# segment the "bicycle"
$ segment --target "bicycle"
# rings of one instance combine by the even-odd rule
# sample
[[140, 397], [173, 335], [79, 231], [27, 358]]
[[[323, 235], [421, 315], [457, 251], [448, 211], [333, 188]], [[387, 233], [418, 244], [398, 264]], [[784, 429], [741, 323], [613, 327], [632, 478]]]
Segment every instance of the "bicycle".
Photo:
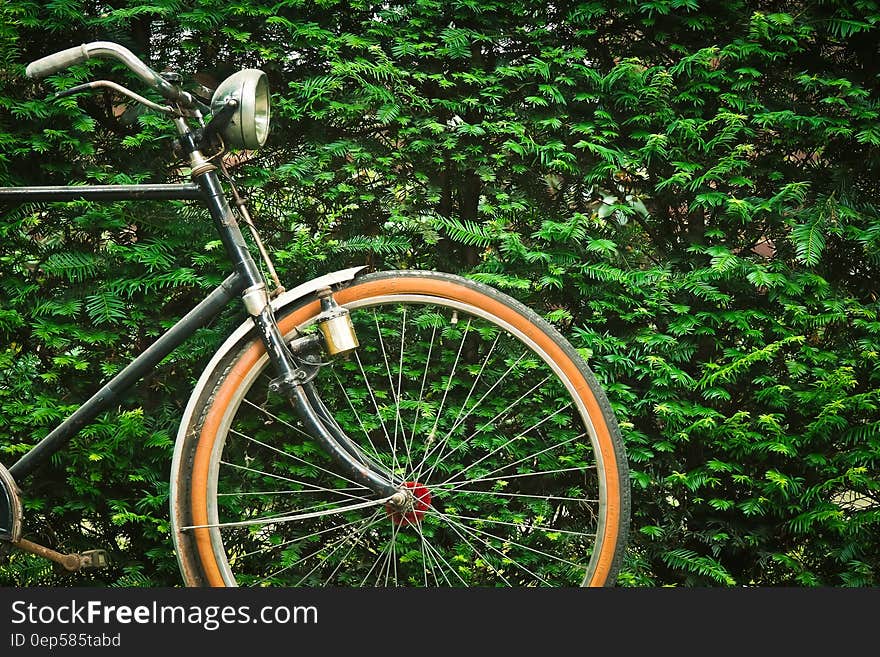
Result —
[[[15, 202], [84, 200], [183, 200], [200, 202], [208, 210], [234, 270], [225, 281], [9, 468], [0, 465], [0, 538], [13, 546], [52, 559], [71, 571], [105, 564], [106, 552], [64, 554], [24, 539], [20, 483], [185, 340], [239, 296], [248, 317], [227, 337], [199, 377], [182, 417], [172, 460], [170, 498], [171, 532], [183, 582], [189, 586], [280, 585], [613, 586], [626, 544], [630, 502], [627, 460], [618, 426], [605, 394], [582, 357], [554, 327], [520, 302], [486, 285], [453, 274], [410, 270], [365, 273], [365, 266], [330, 272], [285, 291], [231, 177], [224, 191], [222, 155], [227, 149], [258, 149], [268, 139], [271, 105], [266, 74], [258, 69], [242, 69], [219, 84], [208, 104], [152, 69], [121, 45], [98, 41], [48, 55], [28, 65], [26, 75], [37, 80], [91, 58], [116, 58], [166, 101], [162, 105], [107, 79], [89, 82], [55, 94], [60, 97], [107, 87], [173, 120], [178, 151], [189, 162], [190, 183], [0, 188], [0, 200]], [[268, 274], [263, 274], [243, 237], [239, 219], [249, 227]]]

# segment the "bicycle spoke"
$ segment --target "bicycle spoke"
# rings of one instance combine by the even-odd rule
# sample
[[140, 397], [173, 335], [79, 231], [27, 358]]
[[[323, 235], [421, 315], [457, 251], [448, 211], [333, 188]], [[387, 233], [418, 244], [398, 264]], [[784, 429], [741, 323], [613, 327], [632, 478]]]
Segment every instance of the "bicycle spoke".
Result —
[[431, 360], [432, 353], [436, 338], [437, 326], [433, 324], [431, 337], [428, 344], [428, 350], [425, 362], [425, 367], [420, 388], [419, 396], [416, 405], [411, 433], [413, 437], [413, 444], [415, 441], [416, 428], [418, 424], [418, 420], [421, 413], [421, 406], [424, 396], [424, 392], [427, 380], [427, 376]]
[[[295, 514], [299, 517], [307, 517], [314, 511], [325, 509], [330, 505], [336, 505], [337, 501], [327, 501], [303, 508], [287, 509], [267, 515], [260, 516], [255, 518], [248, 518], [248, 521], [254, 520], [267, 522], [253, 524], [275, 524], [269, 521], [274, 519], [287, 518], [291, 518], [296, 517], [290, 514]], [[221, 524], [221, 526], [230, 526], [226, 525]]]
[[[508, 536], [502, 537], [490, 533], [475, 527], [468, 527], [472, 532], [500, 540], [505, 544], [520, 548], [550, 559], [582, 570], [586, 570], [586, 565], [582, 563], [577, 563], [557, 556], [549, 553], [523, 544], [512, 540]], [[465, 526], [461, 523], [457, 523], [463, 527]]]
[[[452, 366], [452, 369], [448, 377], [446, 386], [432, 427], [428, 434], [426, 442], [426, 451], [425, 458], [427, 458], [428, 450], [434, 439], [436, 431], [453, 379], [465, 342], [467, 335], [467, 330], [470, 327], [471, 321], [469, 318], [466, 329], [462, 334], [462, 339], [457, 352], [455, 360]], [[424, 462], [424, 458], [421, 464], [417, 467], [414, 473], [416, 479], [420, 476], [419, 471]], [[453, 313], [453, 324], [457, 323], [457, 313]]]
[[[327, 546], [322, 547], [306, 556], [301, 558], [294, 562], [286, 566], [271, 573], [260, 580], [254, 583], [254, 585], [263, 583], [269, 579], [289, 570], [295, 566], [319, 554], [322, 550], [344, 542], [351, 536], [349, 535], [341, 538]], [[363, 523], [369, 523], [369, 517], [360, 521]]]
[[240, 436], [258, 445], [287, 457], [296, 462], [301, 463], [311, 468], [313, 468], [353, 484], [364, 490], [370, 490], [365, 487], [360, 485], [355, 481], [348, 478], [343, 475], [320, 466], [313, 462], [308, 461], [263, 442], [252, 437], [244, 434], [234, 429], [230, 429], [230, 433]]
[[303, 436], [310, 439], [313, 438], [309, 433], [298, 427], [288, 422], [251, 401], [245, 398], [242, 401], [262, 413], [268, 417], [297, 432]]
[[435, 586], [441, 586], [440, 580], [437, 576], [437, 569], [439, 569], [441, 575], [446, 582], [448, 586], [453, 586], [449, 580], [445, 575], [439, 563], [430, 548], [426, 540], [423, 541], [421, 546], [426, 559], [430, 566]]
[[384, 586], [387, 588], [392, 565], [394, 565], [395, 573], [395, 579], [396, 577], [396, 539], [399, 528], [396, 524], [392, 524], [392, 535], [389, 542], [390, 550], [389, 548], [385, 568], [385, 577]]
[[373, 404], [373, 406], [376, 412], [376, 416], [382, 428], [383, 433], [388, 444], [391, 445], [392, 441], [386, 426], [377, 402], [373, 387], [371, 386], [359, 354], [357, 350], [354, 353], [355, 359], [357, 363]]
[[[462, 338], [450, 373], [449, 373], [445, 389], [431, 430], [428, 435], [427, 446], [433, 441], [439, 421], [443, 411], [445, 404], [460, 358], [471, 323], [471, 319], [469, 319], [467, 325], [462, 333]], [[453, 313], [454, 320], [453, 324], [457, 323], [457, 313]]]
[[520, 524], [488, 518], [478, 518], [448, 513], [442, 513], [435, 511], [428, 512], [451, 518], [463, 520], [469, 520], [475, 522], [493, 524], [514, 527], [521, 531], [526, 530], [533, 530], [587, 537], [594, 538], [596, 533], [591, 533], [579, 532], [538, 525], [530, 525]]
[[370, 460], [374, 460], [378, 465], [379, 461], [379, 452], [373, 443], [370, 437], [369, 432], [364, 425], [359, 414], [356, 409], [344, 385], [334, 370], [333, 375], [339, 387], [343, 392], [348, 404], [351, 409], [373, 452]]
[[[317, 491], [339, 494], [350, 499], [366, 499], [365, 497], [342, 492], [349, 489], [337, 489], [322, 487], [280, 475], [224, 461], [220, 461], [222, 465], [272, 478], [277, 479], [291, 483], [298, 484]], [[369, 489], [362, 489], [369, 492]]]
[[[501, 336], [500, 331], [496, 336], [491, 345], [469, 390], [467, 395], [453, 421], [452, 426], [448, 433], [452, 432], [460, 425], [460, 417], [462, 423], [467, 417], [461, 418], [461, 413], [464, 411], [474, 391], [479, 383], [486, 366], [491, 358], [491, 356], [495, 349]], [[484, 399], [486, 394], [468, 411], [468, 415]], [[500, 381], [496, 381], [496, 383], [490, 388], [489, 392], [497, 386]], [[515, 363], [511, 368], [515, 367]], [[506, 372], [502, 377], [506, 376]]]
[[[419, 536], [419, 546], [422, 559], [423, 568], [422, 570], [424, 577], [424, 585], [427, 589], [428, 583], [428, 575], [425, 542], [425, 537], [422, 530], [421, 522], [415, 523], [416, 530]], [[432, 567], [432, 572], [436, 582], [436, 574], [434, 573]]]
[[[568, 472], [582, 472], [595, 466], [586, 467], [578, 467], [549, 470], [537, 472], [518, 473], [493, 477], [484, 477], [465, 480], [450, 489], [440, 489], [438, 484], [431, 487], [445, 493], [456, 491], [465, 485], [472, 483], [491, 481], [495, 481], [526, 477], [541, 476], [549, 474], [558, 474]], [[447, 483], [441, 485], [451, 485], [448, 481]]]
[[[550, 583], [521, 564], [505, 555], [485, 540], [480, 537], [475, 535], [475, 538], [483, 543], [492, 550], [499, 553], [502, 557], [534, 578], [542, 582], [548, 586], [551, 586]], [[457, 525], [464, 530], [470, 529], [459, 523], [457, 523], [444, 514], [440, 514], [441, 516], [446, 517], [450, 524], [450, 526]]]
[[[466, 413], [461, 419], [457, 417], [451, 428], [447, 431], [441, 444], [444, 448], [454, 431], [470, 417], [473, 412], [505, 379], [516, 367], [522, 359], [527, 355], [525, 351], [517, 359], [495, 382]], [[426, 461], [435, 450], [432, 449], [430, 453], [426, 453], [418, 467], [419, 473], [418, 478], [423, 477], [426, 481], [430, 477], [437, 465], [442, 459], [442, 453], [437, 458], [434, 465], [427, 474], [422, 475], [420, 471]], [[503, 415], [507, 413], [531, 391], [529, 391], [503, 411], [490, 420], [488, 424], [493, 423]], [[467, 442], [477, 434], [473, 434], [465, 440], [462, 444]], [[532, 389], [535, 390], [547, 380], [547, 378]], [[459, 412], [459, 416], [468, 401], [466, 400]], [[483, 373], [481, 367], [480, 375]]]
[[[457, 577], [465, 587], [469, 586], [465, 580], [461, 576], [455, 568], [451, 566], [448, 562], [438, 550], [432, 546], [430, 542], [426, 542], [425, 544], [429, 551], [432, 552], [436, 559], [438, 559], [444, 563], [451, 573]], [[441, 567], [440, 571], [444, 578], [450, 586], [453, 586]]]
[[[290, 489], [286, 490], [266, 491], [239, 492], [225, 493], [217, 493], [217, 498], [224, 497], [257, 496], [285, 495], [302, 494], [315, 494], [321, 492], [326, 492], [326, 489], [302, 490], [297, 490]], [[360, 488], [348, 488], [344, 489], [331, 489], [335, 492], [348, 492], [366, 489]]]
[[371, 526], [379, 521], [377, 517], [382, 512], [377, 512], [369, 518], [372, 521], [351, 535], [347, 536], [343, 541], [338, 543], [331, 552], [322, 559], [313, 568], [300, 578], [300, 580], [293, 586], [300, 586], [314, 571], [319, 569], [326, 565], [330, 558], [347, 542], [351, 539], [352, 543], [349, 553], [354, 547], [357, 541]]
[[[481, 365], [478, 373], [450, 428], [438, 444], [440, 447], [440, 454], [438, 457], [438, 461], [442, 459], [442, 453], [450, 437], [457, 427], [467, 419], [471, 414], [482, 402], [503, 380], [525, 354], [524, 352], [520, 357], [493, 385], [468, 411], [463, 418], [461, 416], [479, 382], [485, 368], [497, 344], [501, 334], [498, 333]], [[414, 478], [418, 480], [423, 477], [418, 468]], [[424, 475], [424, 479], [428, 480], [433, 470]]]
[[[487, 473], [483, 476], [488, 476], [500, 471], [520, 464], [533, 459], [540, 455], [553, 450], [557, 448], [585, 437], [585, 432], [566, 440], [548, 447], [532, 454], [528, 455], [508, 464], [506, 464]], [[456, 483], [454, 478], [447, 481], [447, 484]], [[541, 474], [539, 471], [534, 474]], [[474, 480], [464, 480], [467, 481], [476, 481]]]
[[555, 496], [549, 495], [525, 494], [501, 492], [497, 491], [484, 491], [456, 489], [456, 494], [466, 494], [479, 495], [491, 497], [497, 496], [515, 498], [559, 501], [598, 503], [599, 499], [593, 499]]
[[[549, 452], [572, 442], [579, 440], [586, 435], [582, 433], [577, 436], [570, 438], [518, 459], [510, 463], [505, 464], [484, 474], [483, 481], [487, 477], [501, 471], [534, 459], [542, 454]], [[440, 484], [434, 484], [435, 487], [457, 483], [457, 478], [459, 474], [465, 474], [463, 470]], [[479, 481], [477, 480], [470, 480], [464, 479], [459, 482], [464, 483], [470, 481]], [[537, 471], [532, 474], [542, 474], [542, 471]]]
[[[345, 562], [353, 551], [357, 545], [357, 541], [353, 541], [347, 552], [338, 561], [337, 565], [323, 583], [325, 587], [328, 586], [333, 578], [342, 567]], [[356, 538], [360, 539], [369, 527], [376, 523], [372, 523], [362, 529], [362, 530]], [[382, 512], [378, 511], [374, 514], [374, 518]]]
[[[483, 560], [487, 567], [492, 569], [508, 586], [512, 586], [509, 582], [498, 569], [491, 565], [491, 562], [480, 551], [473, 547], [472, 543], [456, 528], [456, 525], [460, 526], [463, 530], [467, 531], [467, 528], [459, 523], [456, 523], [446, 518], [445, 514], [439, 513], [439, 516], [447, 520], [448, 526], [470, 547], [474, 554]], [[479, 537], [472, 534], [473, 537], [479, 539]]]
[[245, 521], [214, 523], [199, 525], [194, 525], [181, 528], [183, 529], [209, 528], [220, 527], [239, 527], [263, 524], [272, 524], [286, 522], [293, 522], [337, 514], [359, 509], [367, 508], [386, 503], [391, 497], [355, 504], [324, 511], [319, 511], [276, 518], [247, 520]]
[[399, 398], [395, 392], [392, 377], [391, 370], [385, 346], [385, 342], [380, 329], [375, 309], [373, 309], [373, 316], [376, 327], [376, 332], [386, 371], [389, 384], [389, 391], [395, 406], [395, 416], [393, 440], [388, 440], [391, 447], [391, 455], [393, 466], [395, 472], [399, 471], [400, 467], [396, 457], [398, 428], [401, 421], [400, 413]]
[[290, 539], [281, 543], [271, 545], [238, 555], [237, 558], [241, 559], [271, 550], [275, 550], [327, 533], [340, 530], [355, 524], [361, 523], [363, 519], [358, 520], [328, 528], [309, 534]]
[[[379, 563], [383, 561], [383, 557], [385, 556], [385, 552], [390, 549], [390, 544], [386, 542], [386, 543], [382, 550], [378, 553], [373, 565], [365, 576], [360, 585], [363, 586], [371, 575], [373, 571]], [[382, 569], [380, 568], [378, 572], [378, 578], [381, 578], [381, 573]], [[377, 586], [379, 580], [377, 578]]]
[[[422, 545], [424, 553], [431, 565], [431, 571], [436, 586], [440, 587], [440, 582], [437, 576], [435, 566], [439, 567], [436, 557], [432, 554], [427, 542]], [[446, 581], [447, 585], [451, 586], [451, 584], [441, 569], [441, 574]]]
[[471, 463], [463, 470], [458, 472], [448, 479], [441, 483], [441, 485], [446, 483], [460, 475], [464, 474], [483, 461], [520, 438], [524, 437], [528, 433], [557, 415], [566, 409], [570, 404], [564, 407], [547, 416], [524, 431], [515, 436], [490, 452], [486, 454], [479, 459]]
[[[415, 435], [411, 435], [411, 440], [407, 440], [403, 418], [399, 402], [403, 394], [403, 370], [405, 347], [406, 326], [407, 312], [405, 304], [404, 306], [401, 332], [400, 351], [400, 356], [398, 364], [398, 381], [396, 397], [398, 401], [397, 410], [397, 420], [399, 423], [400, 433], [403, 441], [406, 454], [406, 464], [412, 463], [411, 443], [414, 443]], [[395, 428], [395, 441], [397, 436], [398, 426], [396, 423]]]
[[[492, 426], [500, 419], [509, 415], [520, 401], [544, 384], [550, 377], [546, 377], [545, 379], [538, 383], [486, 423], [481, 424], [479, 428], [448, 452], [444, 457], [444, 459], [451, 457], [451, 455], [460, 449], [488, 427]], [[430, 477], [440, 464], [440, 461], [436, 461], [430, 469], [427, 475], [423, 476], [425, 481]]]

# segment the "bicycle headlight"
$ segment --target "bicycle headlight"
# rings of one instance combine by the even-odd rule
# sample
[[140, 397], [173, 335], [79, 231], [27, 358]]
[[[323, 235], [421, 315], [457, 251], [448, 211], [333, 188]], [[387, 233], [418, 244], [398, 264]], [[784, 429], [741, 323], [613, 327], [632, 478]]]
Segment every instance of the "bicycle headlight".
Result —
[[238, 101], [238, 106], [228, 124], [222, 132], [227, 147], [242, 149], [257, 149], [265, 143], [269, 132], [270, 114], [270, 99], [267, 77], [264, 72], [256, 69], [244, 69], [226, 78], [216, 89], [211, 100], [211, 108], [216, 114], [230, 97]]

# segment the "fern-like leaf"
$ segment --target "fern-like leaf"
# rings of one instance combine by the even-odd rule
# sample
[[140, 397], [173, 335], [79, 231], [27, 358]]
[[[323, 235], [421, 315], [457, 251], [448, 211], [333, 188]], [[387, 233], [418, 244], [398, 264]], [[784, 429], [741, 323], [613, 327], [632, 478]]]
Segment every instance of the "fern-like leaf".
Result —
[[473, 221], [464, 221], [451, 217], [439, 218], [439, 222], [453, 240], [468, 246], [477, 246], [484, 247], [492, 244], [492, 238], [484, 227]]
[[811, 267], [817, 265], [826, 246], [826, 240], [822, 230], [824, 223], [824, 218], [820, 213], [813, 221], [796, 225], [792, 228], [791, 237], [794, 243], [798, 260]]
[[108, 290], [102, 290], [90, 295], [86, 298], [86, 311], [89, 315], [89, 318], [96, 324], [111, 324], [125, 318], [125, 302], [117, 296]]

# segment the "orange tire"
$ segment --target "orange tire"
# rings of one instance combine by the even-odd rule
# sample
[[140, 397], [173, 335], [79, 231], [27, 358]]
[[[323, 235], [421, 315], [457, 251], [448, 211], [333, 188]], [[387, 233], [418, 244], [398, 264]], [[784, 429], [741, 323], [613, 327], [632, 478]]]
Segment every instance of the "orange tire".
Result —
[[[268, 360], [260, 339], [252, 333], [215, 365], [191, 415], [177, 464], [175, 530], [181, 568], [187, 585], [447, 585], [452, 586], [613, 585], [625, 550], [630, 510], [628, 471], [622, 439], [605, 394], [581, 356], [549, 323], [512, 298], [482, 284], [453, 275], [430, 272], [398, 271], [366, 275], [334, 293], [336, 301], [350, 310], [361, 345], [353, 355], [322, 366], [314, 382], [333, 420], [370, 457], [397, 477], [411, 501], [398, 509], [340, 475], [314, 440], [305, 435], [291, 406], [268, 390]], [[320, 308], [317, 300], [307, 299], [275, 313], [284, 335], [307, 329]]]

